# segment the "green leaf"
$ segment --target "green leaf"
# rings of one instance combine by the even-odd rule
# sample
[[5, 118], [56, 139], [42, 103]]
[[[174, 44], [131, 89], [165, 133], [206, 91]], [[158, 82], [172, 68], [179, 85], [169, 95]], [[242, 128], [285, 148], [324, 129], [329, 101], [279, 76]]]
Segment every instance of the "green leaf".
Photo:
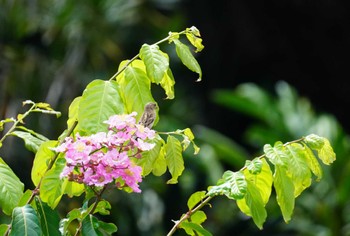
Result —
[[97, 231], [98, 226], [97, 219], [91, 214], [84, 218], [84, 220], [82, 222], [82, 236], [100, 236], [98, 232]]
[[31, 177], [33, 182], [35, 186], [37, 186], [43, 177], [47, 169], [50, 162], [55, 156], [55, 152], [50, 149], [53, 148], [57, 145], [57, 141], [47, 141], [41, 145], [38, 150], [35, 156], [31, 173]]
[[162, 146], [158, 156], [155, 161], [153, 167], [152, 171], [153, 175], [157, 176], [161, 176], [162, 175], [166, 172], [167, 169], [167, 165], [165, 157], [165, 148], [166, 147]]
[[108, 201], [104, 200], [100, 200], [102, 201], [99, 201], [93, 213], [94, 214], [98, 213], [102, 215], [109, 215], [110, 213], [111, 205]]
[[117, 231], [117, 227], [114, 224], [110, 223], [106, 223], [102, 221], [99, 221], [97, 218], [90, 214], [91, 215], [86, 216], [82, 222], [82, 236], [101, 236], [103, 231], [107, 233], [109, 234], [107, 235], [113, 235], [111, 234]]
[[57, 236], [61, 235], [59, 231], [59, 226], [60, 218], [58, 214], [58, 212], [53, 210], [49, 207], [37, 197], [35, 197], [35, 203], [39, 217], [41, 225], [41, 228], [43, 232], [43, 235], [55, 236], [56, 234]]
[[289, 152], [288, 159], [285, 161], [289, 164], [287, 164], [287, 169], [291, 176], [294, 186], [294, 196], [296, 197], [300, 195], [302, 191], [310, 186], [312, 181], [311, 176], [311, 172], [307, 164], [305, 154], [305, 149], [299, 144], [297, 143], [293, 143], [286, 146], [286, 152]]
[[125, 70], [125, 82], [121, 86], [128, 114], [134, 111], [138, 112], [137, 113], [137, 119], [140, 118], [144, 110], [144, 106], [149, 102], [154, 102], [154, 100], [151, 93], [150, 80], [147, 76], [144, 70], [137, 67], [128, 66]]
[[287, 153], [285, 151], [285, 147], [284, 147], [282, 142], [279, 141], [275, 143], [274, 147], [273, 147], [269, 144], [264, 145], [264, 152], [269, 161], [275, 165], [285, 165], [284, 159], [285, 160], [287, 160], [289, 158]]
[[104, 122], [112, 115], [119, 114], [123, 114], [125, 111], [124, 105], [120, 96], [118, 84], [114, 81], [94, 80], [88, 85], [84, 91], [79, 103], [78, 114], [78, 126], [77, 131], [81, 131], [84, 135], [88, 135], [96, 133], [102, 131], [107, 131], [108, 127]]
[[85, 191], [85, 187], [84, 184], [79, 183], [71, 181], [67, 180], [69, 179], [64, 179], [62, 186], [63, 194], [67, 194], [70, 197], [76, 196], [80, 196]]
[[81, 96], [77, 97], [76, 97], [72, 102], [69, 107], [68, 114], [67, 127], [69, 130], [78, 119], [79, 103], [80, 105]]
[[[191, 232], [192, 231], [196, 232], [198, 235], [203, 236], [211, 236], [212, 234], [208, 231], [204, 229], [201, 225], [195, 223], [189, 222], [182, 222], [180, 225], [180, 227], [186, 230], [186, 232], [189, 231]], [[193, 233], [192, 235], [194, 235]]]
[[307, 163], [308, 166], [312, 172], [316, 177], [316, 181], [318, 181], [322, 178], [323, 174], [322, 168], [321, 167], [318, 161], [313, 152], [308, 146], [304, 145], [305, 153], [305, 159]]
[[167, 96], [166, 99], [174, 99], [175, 95], [174, 88], [175, 82], [171, 69], [169, 68], [160, 82], [161, 87], [163, 88]]
[[62, 186], [63, 181], [64, 180], [60, 179], [60, 175], [65, 165], [65, 161], [64, 158], [58, 158], [52, 168], [48, 171], [47, 172], [41, 182], [40, 195], [41, 199], [45, 202], [53, 209], [55, 208], [61, 199], [62, 195], [63, 195]]
[[26, 205], [28, 201], [31, 197], [33, 193], [33, 191], [29, 189], [27, 189], [23, 194], [17, 206], [21, 207], [22, 206]]
[[206, 195], [206, 191], [200, 191], [193, 193], [190, 197], [187, 203], [187, 205], [190, 211], [191, 210], [197, 205], [197, 204], [201, 202]]
[[[156, 162], [158, 159], [159, 155], [162, 155], [161, 151], [162, 143], [163, 145], [163, 141], [161, 138], [157, 138], [155, 143], [155, 147], [148, 151], [142, 153], [142, 157], [138, 159], [135, 159], [135, 161], [137, 165], [142, 167], [142, 174], [143, 176], [147, 176], [149, 174], [153, 171], [155, 164], [156, 166]], [[165, 168], [164, 172], [162, 174], [166, 171], [166, 167], [165, 160], [164, 158], [164, 166], [163, 170]]]
[[247, 183], [244, 175], [241, 171], [235, 172], [229, 171], [225, 171], [221, 179], [218, 181], [216, 186], [213, 186], [209, 188], [208, 194], [209, 196], [218, 195], [226, 195], [229, 199], [233, 199], [236, 200], [244, 198], [245, 195], [247, 190]]
[[24, 186], [24, 185], [8, 165], [4, 162], [2, 158], [0, 158], [0, 207], [5, 214], [7, 215], [11, 215], [13, 209], [16, 207], [20, 200], [23, 194]]
[[67, 218], [65, 218], [60, 221], [60, 225], [59, 230], [61, 233], [61, 235], [66, 235], [65, 233], [67, 232], [70, 224], [75, 220], [80, 219], [82, 214], [80, 209], [74, 208], [76, 209], [71, 210], [67, 215]]
[[151, 80], [153, 82], [159, 84], [168, 70], [169, 66], [169, 60], [167, 56], [168, 55], [164, 53], [160, 50], [158, 45], [153, 45], [143, 44], [140, 50], [140, 57], [144, 63], [146, 67], [147, 75]]
[[34, 209], [29, 205], [26, 205], [22, 207], [16, 207], [13, 212], [12, 216], [11, 229], [10, 236], [36, 236], [36, 235], [40, 236], [43, 234], [42, 233], [38, 217]]
[[282, 166], [278, 165], [275, 166], [274, 181], [274, 187], [276, 191], [276, 195], [278, 205], [279, 205], [285, 222], [289, 222], [294, 209], [295, 202], [294, 189], [294, 185], [291, 177], [287, 172], [286, 168]]
[[237, 200], [237, 204], [241, 211], [247, 215], [252, 216], [253, 220], [257, 226], [261, 229], [266, 219], [267, 215], [265, 207], [270, 197], [272, 188], [273, 179], [271, 170], [268, 164], [265, 159], [261, 159], [261, 170], [259, 174], [255, 174], [248, 170], [244, 170], [244, 174], [247, 182], [247, 193], [243, 199]]
[[[44, 140], [39, 138], [28, 132], [18, 131], [14, 131], [10, 133], [12, 135], [22, 139], [25, 143], [25, 147], [30, 151], [34, 153], [36, 153], [40, 146], [43, 142], [49, 140], [45, 138]], [[41, 137], [43, 137], [42, 135]]]
[[262, 166], [263, 163], [261, 159], [257, 158], [256, 158], [251, 161], [252, 160], [247, 160], [245, 165], [247, 169], [248, 169], [251, 174], [259, 174], [261, 172]]
[[256, 185], [248, 181], [247, 184], [247, 192], [245, 196], [244, 200], [237, 200], [237, 203], [241, 210], [240, 203], [244, 203], [248, 208], [250, 213], [244, 212], [248, 215], [252, 216], [254, 223], [259, 227], [257, 228], [262, 229], [267, 216], [267, 213], [265, 207], [260, 191]]
[[0, 235], [5, 235], [5, 234], [7, 231], [9, 227], [9, 225], [5, 224], [1, 224], [0, 227]]
[[184, 44], [179, 40], [178, 39], [174, 39], [173, 41], [175, 44], [176, 48], [176, 52], [178, 56], [182, 62], [187, 68], [196, 73], [198, 73], [199, 77], [197, 80], [197, 81], [201, 81], [202, 77], [202, 72], [199, 64], [192, 54], [188, 46]]
[[167, 142], [165, 148], [165, 157], [167, 166], [172, 177], [171, 179], [166, 182], [169, 184], [175, 184], [178, 182], [178, 178], [182, 173], [184, 169], [184, 163], [182, 155], [182, 147], [180, 141], [176, 138], [170, 135], [169, 135], [167, 139]]
[[307, 145], [312, 149], [317, 151], [318, 155], [318, 156], [324, 164], [329, 165], [335, 161], [336, 159], [336, 155], [333, 150], [333, 149], [330, 144], [329, 140], [323, 137], [318, 136], [314, 134], [309, 134], [311, 135], [306, 136], [304, 140]]

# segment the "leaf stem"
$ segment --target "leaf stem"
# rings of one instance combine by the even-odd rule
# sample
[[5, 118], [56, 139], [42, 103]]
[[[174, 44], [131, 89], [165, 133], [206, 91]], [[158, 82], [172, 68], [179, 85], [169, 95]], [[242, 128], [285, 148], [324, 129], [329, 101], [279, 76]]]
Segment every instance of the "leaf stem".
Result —
[[208, 197], [195, 207], [194, 209], [190, 210], [179, 219], [180, 220], [174, 221], [175, 225], [173, 227], [169, 232], [167, 235], [168, 236], [170, 236], [174, 234], [175, 232], [179, 227], [182, 222], [191, 217], [192, 213], [193, 214], [205, 206], [214, 196], [208, 196]]
[[24, 113], [20, 119], [17, 118], [11, 127], [6, 133], [0, 140], [0, 143], [2, 143], [5, 139], [8, 135], [9, 136], [12, 132], [13, 131], [14, 131], [19, 123], [23, 121], [25, 117], [26, 118], [35, 108], [36, 106], [34, 103], [29, 110]]

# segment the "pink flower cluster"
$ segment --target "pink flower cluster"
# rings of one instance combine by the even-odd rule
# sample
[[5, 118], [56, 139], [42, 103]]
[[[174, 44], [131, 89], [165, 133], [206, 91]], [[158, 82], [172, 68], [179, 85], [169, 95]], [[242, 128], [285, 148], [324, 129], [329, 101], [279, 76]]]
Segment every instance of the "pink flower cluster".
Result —
[[135, 115], [138, 113], [134, 112], [130, 114], [114, 115], [104, 122], [109, 125], [109, 132], [102, 132], [89, 136], [80, 136], [78, 133], [75, 138], [67, 137], [64, 143], [56, 148], [55, 151], [65, 153], [66, 165], [61, 174], [61, 178], [67, 177], [70, 181], [74, 181], [91, 186], [102, 187], [114, 181], [119, 188], [129, 187], [133, 192], [141, 192], [138, 185], [142, 180], [142, 168], [134, 163], [130, 157], [141, 158], [143, 151], [151, 150], [156, 145], [150, 142], [155, 136], [155, 131], [136, 123]]

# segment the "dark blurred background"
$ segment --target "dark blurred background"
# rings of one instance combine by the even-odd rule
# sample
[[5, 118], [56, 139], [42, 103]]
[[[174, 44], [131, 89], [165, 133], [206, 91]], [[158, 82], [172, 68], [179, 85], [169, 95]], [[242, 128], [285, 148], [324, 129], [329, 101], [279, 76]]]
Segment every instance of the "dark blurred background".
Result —
[[[282, 1], [222, 0], [213, 2], [182, 0], [134, 0], [124, 1], [112, 0], [58, 1], [52, 0], [20, 1], [0, 0], [0, 118], [11, 117], [24, 110], [21, 106], [23, 100], [43, 101], [51, 104], [53, 108], [62, 112], [62, 118], [34, 115], [26, 121], [26, 126], [56, 140], [66, 127], [67, 111], [69, 105], [75, 97], [80, 95], [87, 84], [94, 79], [108, 79], [116, 72], [120, 61], [134, 57], [143, 43], [151, 44], [167, 36], [169, 31], [177, 32], [193, 25], [200, 30], [205, 48], [195, 56], [203, 69], [203, 82], [195, 82], [197, 75], [186, 69], [172, 53], [168, 45], [161, 45], [162, 49], [170, 54], [170, 64], [176, 81], [175, 90], [175, 100], [163, 100], [165, 96], [159, 87], [154, 87], [154, 95], [160, 106], [160, 120], [156, 130], [169, 130], [188, 127], [192, 128], [202, 149], [197, 158], [190, 152], [185, 153], [186, 170], [177, 185], [166, 186], [167, 176], [160, 178], [148, 176], [143, 183], [143, 194], [109, 193], [113, 204], [112, 213], [108, 220], [116, 223], [119, 228], [119, 235], [165, 235], [172, 226], [172, 219], [178, 219], [186, 210], [186, 202], [191, 193], [214, 184], [226, 169], [237, 170], [243, 166], [245, 160], [261, 154], [263, 145], [279, 140], [287, 142], [313, 132], [329, 138], [337, 154], [337, 162], [330, 167], [324, 165], [325, 179], [314, 185], [297, 199], [295, 213], [292, 222], [285, 224], [273, 197], [267, 206], [268, 218], [262, 231], [258, 230], [250, 219], [238, 212], [235, 202], [219, 197], [207, 209], [208, 221], [203, 225], [215, 235], [350, 235], [350, 206], [348, 198], [350, 190], [348, 133], [350, 129], [348, 106], [350, 102], [348, 95], [350, 24], [350, 2], [337, 0], [305, 1], [298, 0]], [[24, 149], [21, 139], [8, 138], [0, 154], [23, 180], [28, 188], [33, 188], [29, 178], [34, 154]], [[79, 201], [66, 199], [60, 207], [63, 215]]]

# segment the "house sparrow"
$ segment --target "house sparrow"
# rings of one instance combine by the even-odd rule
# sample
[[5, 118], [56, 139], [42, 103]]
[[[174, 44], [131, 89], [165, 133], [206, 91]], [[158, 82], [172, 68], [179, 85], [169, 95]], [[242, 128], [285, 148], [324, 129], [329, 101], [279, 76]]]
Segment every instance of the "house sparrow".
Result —
[[156, 114], [157, 104], [154, 102], [150, 102], [145, 105], [144, 111], [138, 123], [144, 125], [142, 126], [147, 127], [150, 129], [151, 129], [153, 125], [156, 118]]

